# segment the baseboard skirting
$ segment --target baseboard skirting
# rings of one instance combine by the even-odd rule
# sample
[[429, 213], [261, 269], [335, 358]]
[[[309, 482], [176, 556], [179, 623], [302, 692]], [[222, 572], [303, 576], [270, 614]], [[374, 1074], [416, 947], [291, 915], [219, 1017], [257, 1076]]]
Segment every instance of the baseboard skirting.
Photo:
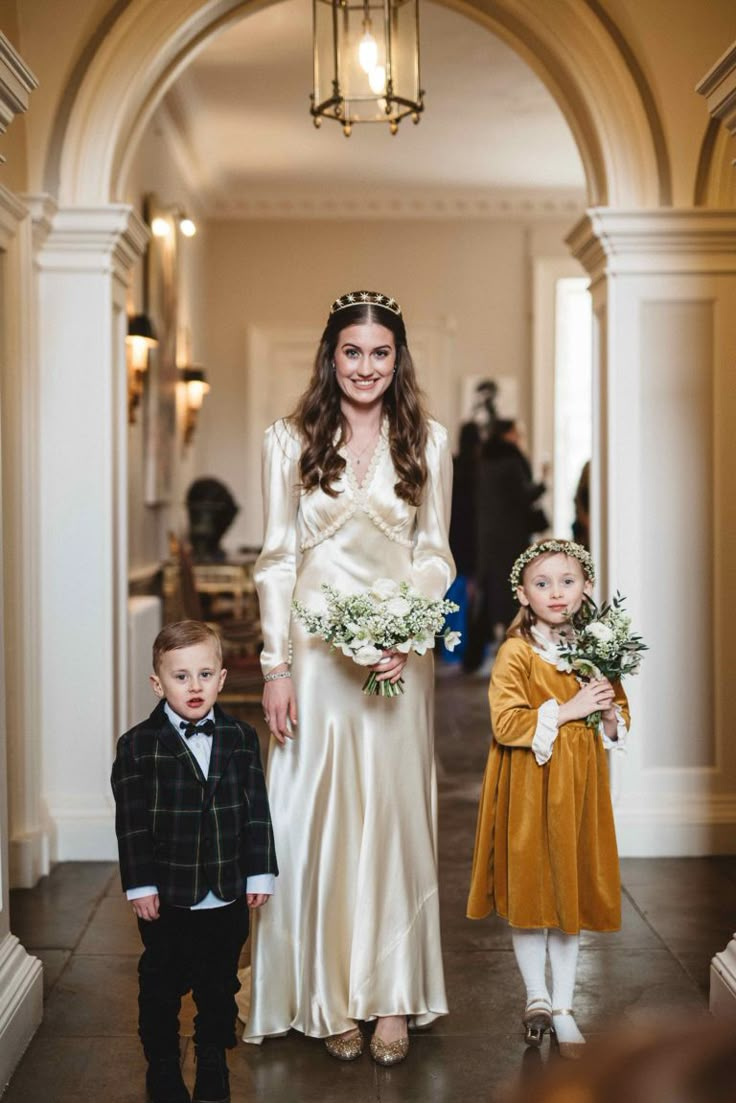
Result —
[[0, 944], [0, 1095], [5, 1087], [42, 1020], [43, 1008], [42, 962], [28, 954], [14, 935], [8, 933]]
[[619, 851], [621, 857], [696, 857], [724, 854], [736, 854], [736, 795], [728, 794], [686, 796], [676, 793], [643, 797], [640, 803], [629, 797], [615, 804], [614, 810]]
[[40, 828], [11, 837], [9, 844], [9, 885], [11, 889], [21, 888], [26, 889], [33, 888], [41, 878], [50, 872], [50, 847], [48, 833]]
[[53, 862], [70, 861], [117, 861], [118, 854], [114, 823], [114, 813], [112, 808], [89, 809], [83, 812], [50, 807], [48, 813], [52, 839], [51, 858]]
[[715, 955], [711, 962], [710, 977], [710, 1011], [716, 1017], [730, 1020], [736, 1023], [736, 934], [725, 949]]

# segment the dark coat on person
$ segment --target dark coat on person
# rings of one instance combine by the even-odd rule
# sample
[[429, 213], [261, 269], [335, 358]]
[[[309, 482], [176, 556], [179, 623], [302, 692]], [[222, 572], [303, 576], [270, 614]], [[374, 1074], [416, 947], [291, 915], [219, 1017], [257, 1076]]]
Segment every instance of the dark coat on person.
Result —
[[532, 533], [543, 531], [547, 526], [547, 519], [536, 503], [545, 490], [545, 483], [535, 483], [529, 462], [517, 445], [496, 437], [487, 443], [478, 465], [476, 493], [476, 556], [477, 576], [486, 594], [489, 623], [508, 623], [515, 613], [515, 607], [508, 580], [515, 559], [529, 545]]
[[269, 808], [256, 731], [226, 714], [216, 705], [214, 709], [215, 728], [208, 777], [204, 777], [193, 754], [169, 721], [162, 700], [149, 718], [125, 733], [118, 741], [111, 781], [116, 803], [116, 827], [123, 890], [155, 884], [163, 903], [188, 908], [201, 901], [210, 889], [222, 900], [233, 900], [245, 894], [247, 876], [278, 872]]

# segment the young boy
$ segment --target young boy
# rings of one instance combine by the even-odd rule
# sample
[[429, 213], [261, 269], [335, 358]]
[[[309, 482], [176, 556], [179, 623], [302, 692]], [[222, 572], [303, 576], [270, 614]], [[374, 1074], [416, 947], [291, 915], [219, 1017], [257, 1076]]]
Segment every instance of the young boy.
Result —
[[122, 884], [137, 917], [144, 950], [139, 963], [139, 1033], [148, 1063], [146, 1085], [151, 1103], [191, 1103], [179, 1064], [179, 1013], [181, 996], [191, 989], [198, 1012], [194, 1020], [197, 1069], [193, 1103], [226, 1103], [230, 1098], [225, 1049], [234, 1047], [238, 958], [249, 931], [249, 907], [261, 907], [273, 891], [277, 865], [257, 736], [252, 728], [226, 715], [215, 703], [226, 677], [219, 638], [206, 624], [190, 620], [167, 625], [154, 642], [152, 687], [161, 700], [151, 716], [119, 738], [112, 776]]

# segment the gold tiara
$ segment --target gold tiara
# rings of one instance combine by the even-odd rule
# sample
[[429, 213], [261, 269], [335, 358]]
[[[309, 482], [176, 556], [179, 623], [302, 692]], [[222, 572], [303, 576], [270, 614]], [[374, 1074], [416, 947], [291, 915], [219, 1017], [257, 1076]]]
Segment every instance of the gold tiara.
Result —
[[342, 309], [363, 304], [381, 307], [390, 311], [396, 315], [401, 317], [401, 309], [397, 301], [390, 297], [374, 291], [367, 291], [363, 290], [349, 293], [336, 299], [330, 307], [330, 316]]

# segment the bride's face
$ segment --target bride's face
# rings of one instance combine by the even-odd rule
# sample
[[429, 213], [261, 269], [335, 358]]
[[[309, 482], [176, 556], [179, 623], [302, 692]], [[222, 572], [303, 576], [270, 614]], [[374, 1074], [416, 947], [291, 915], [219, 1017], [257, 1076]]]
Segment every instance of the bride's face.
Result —
[[338, 385], [348, 401], [361, 406], [370, 406], [380, 400], [392, 381], [396, 360], [396, 348], [394, 336], [391, 330], [377, 323], [365, 323], [348, 326], [339, 333], [334, 355], [335, 372]]

